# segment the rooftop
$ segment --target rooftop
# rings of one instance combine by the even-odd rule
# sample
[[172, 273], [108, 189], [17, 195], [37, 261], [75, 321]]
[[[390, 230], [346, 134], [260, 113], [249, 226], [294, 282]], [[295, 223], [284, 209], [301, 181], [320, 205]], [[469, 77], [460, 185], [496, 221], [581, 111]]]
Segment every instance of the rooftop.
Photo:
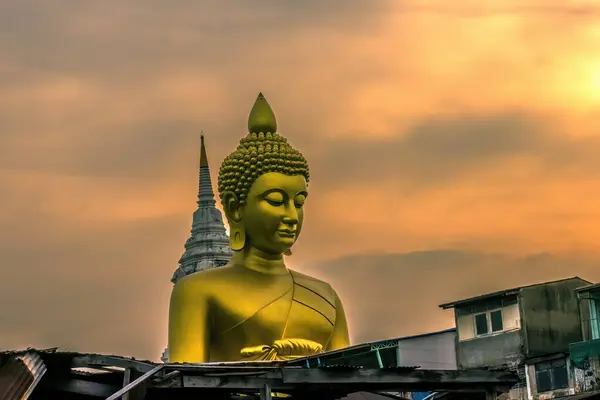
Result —
[[571, 277], [552, 281], [542, 282], [526, 285], [484, 294], [477, 296], [455, 301], [439, 305], [440, 308], [445, 309], [453, 308], [462, 305], [481, 301], [499, 297], [505, 297], [517, 294], [523, 289], [526, 288], [555, 283], [578, 279], [585, 282], [590, 284], [592, 283], [577, 276], [573, 276], [575, 277]]
[[265, 393], [275, 392], [288, 394], [290, 400], [304, 398], [339, 399], [344, 397], [353, 398], [352, 393], [368, 393], [400, 399], [388, 392], [403, 393], [413, 391], [494, 391], [505, 392], [517, 381], [517, 377], [510, 371], [472, 370], [466, 371], [422, 370], [415, 367], [393, 368], [365, 368], [347, 365], [332, 365], [313, 368], [292, 365], [288, 362], [246, 362], [191, 364], [160, 364], [116, 356], [62, 352], [52, 349], [44, 350], [29, 349], [0, 353], [0, 398], [6, 398], [7, 394], [1, 391], [7, 386], [11, 391], [7, 398], [20, 398], [27, 393], [32, 393], [36, 400], [60, 398], [77, 399], [102, 398], [108, 400], [115, 400], [127, 393], [133, 398], [155, 399], [166, 398], [175, 400], [186, 398], [239, 399], [242, 393], [245, 400], [271, 397]]
[[[318, 361], [318, 364], [336, 361], [343, 358], [346, 362], [353, 356], [370, 352], [377, 349], [396, 348], [400, 342], [408, 340], [415, 339], [442, 334], [453, 332], [457, 332], [455, 327], [444, 330], [424, 333], [402, 337], [362, 343], [354, 345], [341, 349], [332, 351], [322, 354], [307, 357], [290, 362], [291, 364], [296, 365], [303, 363], [307, 365], [312, 365], [314, 361]], [[372, 364], [374, 365], [378, 364], [376, 355], [372, 357]], [[363, 362], [367, 361], [366, 359], [362, 358]]]
[[594, 291], [600, 289], [600, 283], [596, 283], [598, 284], [592, 284], [575, 289], [576, 292], [581, 293]]

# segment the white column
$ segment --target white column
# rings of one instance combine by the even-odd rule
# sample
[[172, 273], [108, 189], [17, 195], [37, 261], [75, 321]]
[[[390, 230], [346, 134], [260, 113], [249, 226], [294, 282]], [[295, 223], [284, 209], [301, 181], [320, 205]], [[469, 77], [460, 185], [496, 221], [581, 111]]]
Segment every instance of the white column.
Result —
[[531, 385], [529, 371], [529, 365], [525, 364], [524, 366], [525, 370], [525, 374], [527, 390], [527, 394], [528, 400], [533, 400], [532, 390]]

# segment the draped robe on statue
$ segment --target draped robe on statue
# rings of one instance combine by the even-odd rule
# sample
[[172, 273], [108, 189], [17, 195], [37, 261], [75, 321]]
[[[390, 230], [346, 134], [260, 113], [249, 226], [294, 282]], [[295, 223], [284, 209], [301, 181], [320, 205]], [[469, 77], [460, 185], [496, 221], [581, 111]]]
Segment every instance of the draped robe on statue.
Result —
[[260, 295], [258, 301], [248, 292], [248, 300], [233, 302], [226, 301], [217, 305], [218, 310], [213, 315], [211, 328], [209, 357], [210, 361], [258, 360], [283, 360], [313, 354], [330, 349], [337, 316], [341, 312], [344, 325], [345, 319], [338, 297], [329, 284], [294, 271], [289, 271], [289, 279]]

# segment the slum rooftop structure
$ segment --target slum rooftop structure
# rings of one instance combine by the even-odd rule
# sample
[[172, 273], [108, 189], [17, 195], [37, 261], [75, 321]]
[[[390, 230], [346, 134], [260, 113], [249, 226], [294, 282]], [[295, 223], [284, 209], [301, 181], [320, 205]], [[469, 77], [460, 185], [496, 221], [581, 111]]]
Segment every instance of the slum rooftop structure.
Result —
[[494, 399], [517, 382], [517, 378], [508, 371], [473, 370], [465, 371], [424, 370], [417, 367], [400, 367], [364, 368], [358, 365], [342, 364], [332, 365], [326, 363], [328, 353], [322, 354], [317, 366], [311, 366], [312, 362], [263, 362], [214, 363], [196, 364], [164, 364], [115, 356], [61, 352], [55, 349], [43, 350], [28, 349], [23, 351], [0, 353], [0, 400], [21, 399], [41, 400], [50, 399], [105, 399], [110, 400], [167, 399], [174, 400], [195, 398], [226, 399], [242, 398], [248, 400], [255, 398], [270, 399], [273, 393], [285, 393], [288, 400], [307, 399], [315, 400], [353, 398], [353, 393], [361, 392], [360, 398], [390, 398], [401, 399], [400, 393], [420, 391], [434, 391], [444, 395], [445, 400], [453, 393], [463, 399], [473, 395], [482, 399]]

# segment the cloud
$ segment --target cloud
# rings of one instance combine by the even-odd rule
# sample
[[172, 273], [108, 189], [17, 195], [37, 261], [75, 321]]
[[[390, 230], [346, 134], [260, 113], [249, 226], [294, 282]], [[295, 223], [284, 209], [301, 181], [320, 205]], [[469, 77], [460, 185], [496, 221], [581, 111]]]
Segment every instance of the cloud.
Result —
[[[52, 143], [16, 138], [8, 135], [0, 140], [3, 145], [1, 150], [0, 169], [7, 171], [52, 172], [59, 175], [95, 178], [104, 177], [125, 177], [131, 179], [160, 180], [169, 175], [173, 176], [172, 165], [183, 155], [191, 158], [198, 153], [199, 132], [196, 126], [188, 121], [150, 119], [134, 124], [106, 124], [95, 129], [90, 129], [84, 134], [73, 135], [67, 142], [58, 140]], [[195, 168], [192, 163], [189, 168]]]
[[348, 314], [352, 340], [357, 343], [445, 329], [454, 326], [452, 310], [442, 310], [437, 307], [443, 303], [519, 286], [575, 276], [594, 281], [600, 277], [596, 267], [598, 260], [595, 256], [575, 255], [532, 254], [520, 257], [499, 253], [465, 252], [452, 249], [395, 254], [384, 254], [380, 253], [353, 255], [303, 266], [304, 271], [331, 282], [343, 301]]
[[182, 1], [175, 7], [159, 1], [150, 1], [143, 4], [132, 1], [121, 2], [117, 8], [100, 1], [91, 1], [77, 5], [64, 2], [54, 3], [52, 7], [42, 1], [31, 1], [15, 3], [8, 7], [0, 21], [0, 41], [10, 61], [29, 66], [28, 72], [51, 73], [114, 79], [123, 85], [125, 77], [136, 80], [167, 71], [163, 68], [181, 67], [182, 63], [214, 71], [245, 57], [249, 61], [268, 63], [277, 57], [263, 58], [264, 50], [272, 51], [284, 47], [292, 34], [299, 34], [318, 27], [332, 31], [344, 30], [348, 33], [376, 23], [373, 18], [383, 12], [385, 3], [378, 6], [363, 0], [322, 2], [306, 1], [300, 5], [286, 4], [269, 0], [260, 0], [251, 4], [243, 1], [218, 2], [212, 1]]
[[[440, 2], [307, 1], [294, 3], [271, 0], [225, 2], [184, 0], [174, 5], [159, 1], [81, 2], [26, 0], [6, 3], [0, 16], [0, 188], [0, 272], [0, 298], [11, 307], [1, 332], [4, 346], [59, 346], [84, 351], [101, 351], [156, 359], [166, 343], [166, 315], [171, 277], [188, 235], [197, 191], [198, 133], [205, 129], [214, 183], [219, 163], [244, 135], [247, 115], [258, 92], [263, 90], [275, 110], [281, 130], [309, 159], [313, 176], [305, 229], [290, 261], [328, 276], [347, 301], [357, 341], [446, 327], [451, 320], [447, 313], [431, 312], [439, 302], [521, 283], [520, 279], [545, 280], [569, 271], [589, 272], [595, 259], [581, 254], [595, 252], [600, 231], [598, 172], [600, 85], [596, 6], [585, 3], [586, 12], [539, 0], [493, 7], [467, 0], [453, 6]], [[517, 256], [546, 250], [552, 255], [530, 259]], [[389, 304], [395, 304], [399, 318], [390, 318]], [[369, 322], [372, 332], [359, 330]]]
[[329, 182], [336, 186], [345, 186], [354, 182], [388, 182], [395, 181], [399, 184], [408, 180], [418, 185], [434, 185], [440, 182], [458, 178], [469, 171], [495, 164], [500, 159], [514, 156], [527, 155], [537, 151], [535, 146], [546, 139], [539, 131], [540, 123], [528, 115], [507, 113], [492, 115], [462, 115], [450, 117], [436, 116], [426, 118], [388, 140], [365, 140], [369, 137], [367, 132], [363, 140], [331, 142], [328, 148], [321, 152], [322, 157], [316, 159], [314, 168], [318, 171], [326, 171]]
[[342, 140], [326, 142], [310, 163], [311, 167], [324, 173], [323, 180], [327, 180], [323, 187], [346, 187], [358, 182], [383, 183], [402, 186], [409, 182], [411, 187], [438, 185], [497, 168], [508, 168], [517, 160], [529, 159], [535, 168], [528, 171], [533, 179], [553, 180], [558, 176], [583, 177], [593, 178], [600, 167], [594, 154], [600, 147], [600, 140], [595, 137], [572, 137], [561, 132], [552, 116], [517, 111], [501, 113], [447, 115], [437, 115], [426, 117], [404, 130], [400, 130], [389, 139], [370, 139], [367, 131], [360, 140]]
[[[170, 218], [141, 222], [113, 224], [108, 228], [69, 226], [61, 221], [46, 219], [14, 226], [12, 235], [3, 237], [0, 249], [4, 279], [0, 284], [0, 300], [5, 304], [10, 304], [9, 311], [3, 316], [2, 347], [9, 348], [32, 346], [43, 347], [60, 347], [73, 350], [137, 355], [139, 357], [156, 359], [164, 342], [170, 285], [169, 280], [176, 265], [177, 253], [183, 250], [182, 244], [185, 240], [185, 229], [181, 229], [188, 221], [182, 218]], [[161, 249], [151, 249], [151, 243], [162, 242]], [[144, 340], [131, 340], [139, 334]]]

